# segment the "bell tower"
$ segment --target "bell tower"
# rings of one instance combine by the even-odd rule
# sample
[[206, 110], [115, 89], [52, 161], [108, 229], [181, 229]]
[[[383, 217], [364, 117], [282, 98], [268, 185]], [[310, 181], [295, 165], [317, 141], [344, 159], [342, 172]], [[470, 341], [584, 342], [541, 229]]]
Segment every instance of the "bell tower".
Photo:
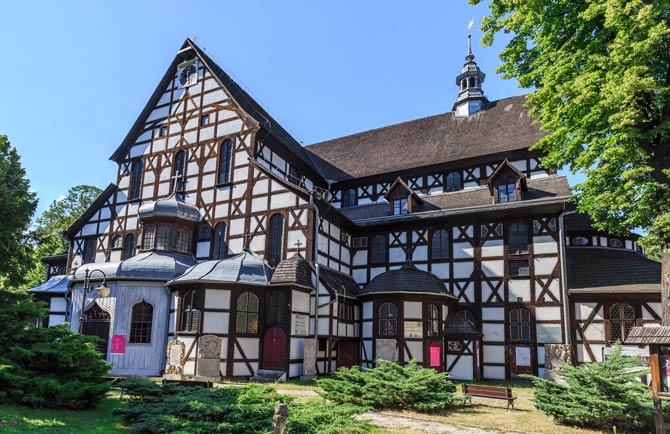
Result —
[[[456, 84], [459, 88], [459, 92], [457, 100], [452, 109], [457, 117], [467, 117], [483, 109], [489, 101], [484, 95], [482, 88], [482, 84], [485, 79], [485, 75], [480, 69], [474, 60], [471, 44], [471, 34], [468, 30], [468, 53], [465, 58], [466, 62], [463, 66], [461, 73], [456, 78]], [[469, 28], [473, 25], [471, 21]]]

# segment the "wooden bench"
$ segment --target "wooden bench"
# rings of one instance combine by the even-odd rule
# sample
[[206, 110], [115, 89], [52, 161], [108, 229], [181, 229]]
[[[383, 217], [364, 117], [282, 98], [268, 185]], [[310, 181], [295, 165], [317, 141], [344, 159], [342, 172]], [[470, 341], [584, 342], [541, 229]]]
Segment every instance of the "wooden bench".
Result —
[[182, 386], [189, 387], [199, 387], [212, 388], [214, 384], [210, 381], [192, 380], [178, 380], [162, 379], [162, 384], [173, 383], [178, 384]]
[[513, 410], [514, 408], [514, 401], [517, 397], [513, 397], [511, 388], [507, 387], [489, 386], [470, 384], [462, 384], [463, 402], [464, 406], [467, 400], [472, 403], [472, 396], [494, 399], [507, 400], [507, 411], [509, 411], [510, 405]]

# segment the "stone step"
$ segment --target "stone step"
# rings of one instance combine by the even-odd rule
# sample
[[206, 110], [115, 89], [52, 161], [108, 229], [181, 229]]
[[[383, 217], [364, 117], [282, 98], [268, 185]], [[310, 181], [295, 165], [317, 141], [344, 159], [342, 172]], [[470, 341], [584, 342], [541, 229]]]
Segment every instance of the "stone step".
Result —
[[251, 377], [250, 381], [254, 382], [263, 383], [275, 382], [279, 380], [283, 377], [286, 372], [284, 371], [267, 370], [263, 369], [260, 369], [255, 372], [254, 376]]

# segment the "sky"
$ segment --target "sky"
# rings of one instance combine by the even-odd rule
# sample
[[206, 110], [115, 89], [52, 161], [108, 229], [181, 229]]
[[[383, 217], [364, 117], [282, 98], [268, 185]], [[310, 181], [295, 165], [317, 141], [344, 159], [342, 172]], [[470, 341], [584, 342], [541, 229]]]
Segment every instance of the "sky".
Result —
[[491, 47], [481, 48], [479, 27], [487, 5], [469, 6], [466, 0], [403, 1], [385, 0], [321, 2], [304, 0], [186, 1], [63, 1], [0, 2], [0, 40], [4, 41], [0, 75], [0, 134], [6, 134], [21, 156], [33, 189], [39, 197], [38, 214], [74, 185], [88, 184], [104, 188], [116, 179], [116, 165], [108, 159], [125, 137], [185, 39], [197, 34], [196, 42], [298, 140], [305, 145], [369, 129], [450, 111], [458, 93], [455, 81], [466, 56], [468, 22], [473, 18], [473, 48], [476, 62], [487, 75], [483, 87], [490, 101], [524, 93], [513, 80], [503, 80], [495, 72], [505, 40], [501, 38]]

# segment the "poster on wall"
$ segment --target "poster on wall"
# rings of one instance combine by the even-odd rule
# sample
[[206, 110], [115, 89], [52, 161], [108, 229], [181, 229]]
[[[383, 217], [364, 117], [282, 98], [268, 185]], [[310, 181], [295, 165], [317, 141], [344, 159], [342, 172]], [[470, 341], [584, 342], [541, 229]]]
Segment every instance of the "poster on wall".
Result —
[[308, 333], [308, 316], [303, 314], [294, 314], [294, 336], [306, 336]]
[[407, 338], [423, 338], [422, 327], [422, 321], [404, 321], [404, 336]]
[[124, 354], [125, 352], [125, 348], [126, 336], [124, 335], [113, 335], [112, 338], [111, 344], [111, 348], [110, 352], [113, 354]]
[[517, 346], [515, 349], [516, 355], [515, 353], [516, 358], [515, 361], [517, 366], [531, 366], [531, 348], [522, 346]]

